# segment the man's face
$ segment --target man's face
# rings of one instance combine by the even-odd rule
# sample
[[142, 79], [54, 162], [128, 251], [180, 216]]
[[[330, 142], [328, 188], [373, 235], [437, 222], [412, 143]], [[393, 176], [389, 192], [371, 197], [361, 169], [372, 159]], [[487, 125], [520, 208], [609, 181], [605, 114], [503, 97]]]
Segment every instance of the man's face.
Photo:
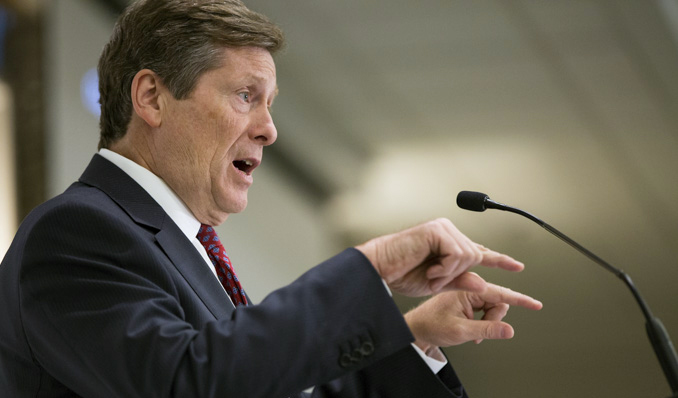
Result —
[[194, 90], [187, 99], [177, 100], [170, 96], [163, 97], [164, 109], [161, 125], [156, 131], [163, 136], [154, 137], [152, 152], [156, 158], [154, 162], [158, 169], [153, 171], [166, 181], [202, 223], [218, 225], [225, 221], [228, 214], [243, 211], [247, 204], [247, 191], [253, 181], [252, 172], [261, 163], [263, 147], [271, 144], [276, 140], [277, 134], [269, 110], [277, 91], [275, 66], [271, 55], [267, 50], [255, 47], [225, 48], [222, 66], [207, 72], [200, 77]]

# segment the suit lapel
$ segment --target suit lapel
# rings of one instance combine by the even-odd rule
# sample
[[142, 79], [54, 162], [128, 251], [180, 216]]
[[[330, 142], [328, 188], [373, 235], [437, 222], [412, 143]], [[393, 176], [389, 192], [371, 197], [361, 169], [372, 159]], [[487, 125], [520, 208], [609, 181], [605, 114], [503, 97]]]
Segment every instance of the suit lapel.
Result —
[[203, 259], [179, 228], [145, 190], [123, 171], [100, 155], [95, 155], [80, 179], [80, 182], [93, 186], [103, 191], [117, 203], [136, 223], [156, 230], [155, 238], [158, 244], [178, 271], [213, 315], [218, 319], [229, 317], [234, 308], [230, 300], [218, 281], [206, 267]]
[[217, 279], [207, 268], [203, 259], [175, 224], [167, 217], [171, 224], [159, 231], [156, 235], [156, 240], [175, 266], [212, 314], [218, 319], [229, 317], [234, 310], [234, 306]]

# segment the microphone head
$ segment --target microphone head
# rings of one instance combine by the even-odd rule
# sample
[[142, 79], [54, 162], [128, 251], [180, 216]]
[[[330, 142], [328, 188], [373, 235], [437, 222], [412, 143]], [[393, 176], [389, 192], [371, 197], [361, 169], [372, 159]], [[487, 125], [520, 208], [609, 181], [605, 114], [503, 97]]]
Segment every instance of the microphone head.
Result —
[[486, 210], [486, 200], [488, 199], [488, 195], [479, 192], [467, 191], [461, 191], [458, 195], [456, 200], [459, 207], [466, 210], [474, 211], [478, 212], [482, 212]]

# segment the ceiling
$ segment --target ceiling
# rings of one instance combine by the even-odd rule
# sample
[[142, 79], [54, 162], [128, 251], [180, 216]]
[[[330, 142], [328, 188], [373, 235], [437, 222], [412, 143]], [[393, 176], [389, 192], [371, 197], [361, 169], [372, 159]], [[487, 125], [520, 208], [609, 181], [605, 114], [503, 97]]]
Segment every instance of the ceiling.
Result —
[[[456, 192], [467, 189], [486, 191], [492, 198], [533, 212], [631, 275], [674, 339], [678, 339], [678, 99], [677, 4], [675, 0], [515, 1], [401, 0], [285, 1], [245, 0], [250, 7], [269, 16], [285, 29], [289, 46], [277, 59], [280, 94], [273, 109], [280, 137], [269, 153], [312, 195], [344, 241], [350, 244], [431, 218], [448, 217], [473, 239], [523, 260], [528, 266], [521, 276], [479, 269], [484, 277], [540, 298], [546, 306], [539, 314], [514, 309], [508, 318], [518, 333], [512, 342], [484, 342], [481, 346], [465, 345], [447, 351], [474, 396], [566, 397], [663, 397], [670, 393], [645, 336], [641, 314], [624, 284], [528, 221], [504, 213], [471, 214], [454, 208]], [[413, 302], [399, 299], [404, 308]]]

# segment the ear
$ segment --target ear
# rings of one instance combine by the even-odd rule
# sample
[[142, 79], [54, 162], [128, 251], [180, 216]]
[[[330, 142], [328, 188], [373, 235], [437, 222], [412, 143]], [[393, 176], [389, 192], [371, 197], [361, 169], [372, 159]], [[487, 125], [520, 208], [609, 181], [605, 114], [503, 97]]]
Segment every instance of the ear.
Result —
[[160, 98], [165, 89], [158, 75], [154, 72], [148, 69], [141, 69], [133, 78], [131, 90], [131, 98], [135, 113], [151, 127], [155, 128], [160, 126], [162, 122], [162, 112], [163, 102]]

